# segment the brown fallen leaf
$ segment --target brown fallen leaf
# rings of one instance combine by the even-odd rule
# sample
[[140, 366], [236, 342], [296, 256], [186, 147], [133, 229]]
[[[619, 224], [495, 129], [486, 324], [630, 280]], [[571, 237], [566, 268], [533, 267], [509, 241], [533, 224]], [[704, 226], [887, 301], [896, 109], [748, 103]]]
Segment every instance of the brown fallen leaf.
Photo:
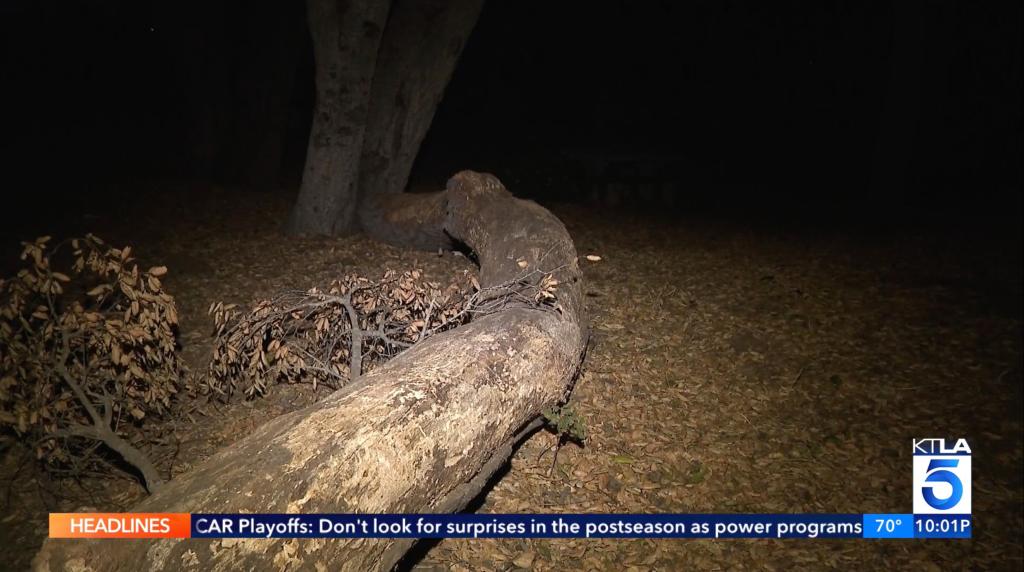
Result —
[[512, 562], [516, 567], [520, 568], [527, 569], [531, 568], [535, 558], [536, 554], [532, 551], [526, 551], [513, 560]]

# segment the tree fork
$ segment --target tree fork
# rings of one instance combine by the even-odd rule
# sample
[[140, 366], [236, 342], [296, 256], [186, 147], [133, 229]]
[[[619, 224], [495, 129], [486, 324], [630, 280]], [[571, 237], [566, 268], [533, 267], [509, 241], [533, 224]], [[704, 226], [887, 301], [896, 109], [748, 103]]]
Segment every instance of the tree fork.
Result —
[[365, 137], [359, 165], [359, 192], [361, 201], [383, 194], [394, 195], [404, 191], [414, 161], [462, 52], [482, 10], [484, 0], [405, 0], [395, 4], [380, 45], [367, 118]]
[[[465, 171], [452, 178], [444, 195], [444, 231], [477, 251], [481, 288], [493, 287], [526, 275], [552, 274], [560, 281], [554, 305], [543, 308], [515, 306], [483, 317], [457, 329], [431, 336], [318, 404], [277, 418], [170, 482], [133, 509], [138, 512], [235, 513], [239, 512], [410, 513], [450, 512], [462, 509], [504, 463], [516, 442], [548, 406], [564, 400], [582, 360], [588, 333], [575, 248], [564, 226], [554, 215], [532, 202], [515, 199], [493, 176]], [[88, 567], [93, 570], [176, 570], [185, 568], [225, 570], [301, 566], [351, 570], [390, 569], [412, 543], [386, 539], [341, 539], [323, 542], [276, 539], [242, 539], [229, 544], [208, 539], [148, 541], [47, 540], [33, 562], [37, 571]]]

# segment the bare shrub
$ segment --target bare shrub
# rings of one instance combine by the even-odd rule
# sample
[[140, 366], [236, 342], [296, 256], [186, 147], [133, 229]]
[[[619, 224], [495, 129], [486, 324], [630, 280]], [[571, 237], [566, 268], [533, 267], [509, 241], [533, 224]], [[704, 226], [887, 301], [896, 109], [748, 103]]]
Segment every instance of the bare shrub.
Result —
[[[51, 246], [49, 236], [25, 244], [21, 258], [25, 266], [12, 278], [0, 280], [0, 427], [29, 440], [37, 456], [50, 471], [63, 475], [78, 475], [105, 463], [96, 450], [97, 441], [112, 449], [141, 472], [150, 491], [163, 481], [149, 459], [130, 443], [144, 417], [167, 413], [185, 371], [175, 351], [177, 315], [174, 299], [164, 291], [160, 279], [168, 270], [160, 265], [141, 272], [131, 255], [131, 248], [114, 249], [92, 234]], [[65, 259], [69, 268], [56, 269]]]

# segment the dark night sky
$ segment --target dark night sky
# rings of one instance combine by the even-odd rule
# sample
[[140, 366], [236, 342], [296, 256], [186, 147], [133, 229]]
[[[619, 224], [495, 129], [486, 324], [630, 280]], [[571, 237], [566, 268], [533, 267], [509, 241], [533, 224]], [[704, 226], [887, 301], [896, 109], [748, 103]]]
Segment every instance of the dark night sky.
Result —
[[[529, 171], [560, 172], [564, 148], [681, 156], [684, 193], [777, 198], [782, 204], [859, 202], [865, 195], [876, 147], [893, 121], [910, 129], [913, 137], [898, 147], [908, 184], [892, 204], [920, 201], [959, 208], [966, 202], [983, 209], [1019, 203], [1021, 180], [1021, 3], [922, 2], [908, 29], [924, 35], [911, 51], [912, 74], [897, 73], [904, 105], [886, 117], [886, 100], [893, 92], [894, 22], [907, 22], [907, 14], [894, 14], [891, 2], [627, 2], [490, 0], [466, 49], [418, 161], [413, 180], [432, 183], [463, 167], [490, 169], [503, 176], [530, 181]], [[48, 192], [126, 178], [237, 177], [238, 168], [223, 168], [234, 142], [246, 140], [260, 112], [251, 93], [285, 82], [292, 87], [278, 98], [286, 122], [283, 184], [296, 185], [312, 103], [312, 58], [301, 3], [278, 0], [259, 10], [246, 2], [89, 2], [39, 3], [22, 0], [2, 4], [4, 155], [16, 180]], [[889, 204], [891, 196], [869, 198], [872, 204]], [[288, 64], [270, 72], [273, 57]]]

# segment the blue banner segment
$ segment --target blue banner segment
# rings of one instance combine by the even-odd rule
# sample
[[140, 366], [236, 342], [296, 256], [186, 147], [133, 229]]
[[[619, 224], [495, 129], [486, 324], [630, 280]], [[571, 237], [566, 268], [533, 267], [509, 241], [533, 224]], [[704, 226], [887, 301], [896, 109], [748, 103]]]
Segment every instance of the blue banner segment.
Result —
[[886, 539], [914, 538], [914, 515], [910, 514], [864, 514], [863, 519], [863, 538]]
[[197, 538], [689, 538], [698, 539], [723, 538], [862, 538], [863, 514], [192, 514], [192, 537]]
[[972, 539], [972, 518], [970, 514], [920, 514], [914, 516], [914, 538]]

